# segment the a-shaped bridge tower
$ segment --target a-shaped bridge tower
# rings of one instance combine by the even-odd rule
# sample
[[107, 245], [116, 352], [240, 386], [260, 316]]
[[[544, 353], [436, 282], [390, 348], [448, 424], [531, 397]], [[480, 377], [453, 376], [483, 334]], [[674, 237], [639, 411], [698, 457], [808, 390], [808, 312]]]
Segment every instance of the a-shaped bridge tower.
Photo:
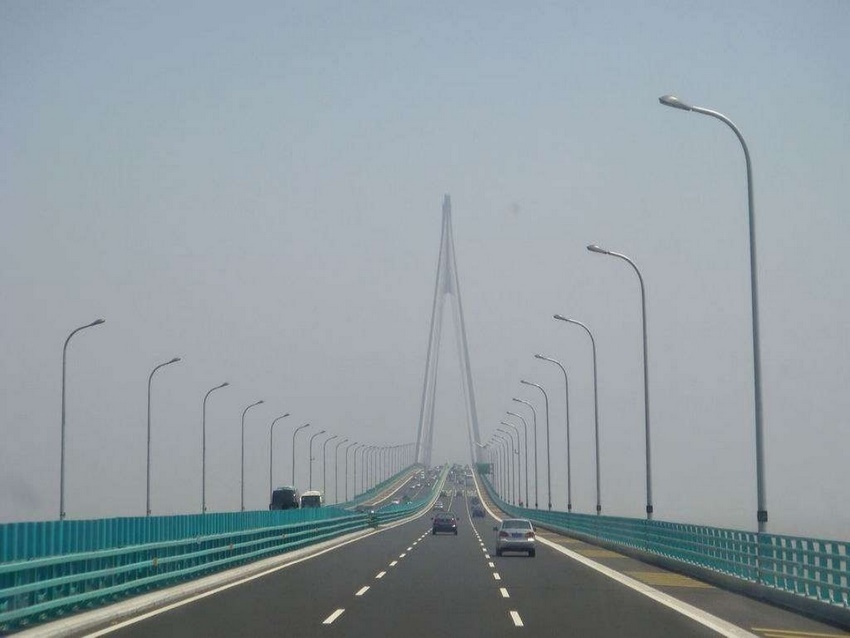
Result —
[[462, 384], [467, 411], [467, 429], [471, 460], [477, 463], [480, 459], [479, 448], [475, 444], [480, 440], [473, 384], [456, 261], [451, 220], [451, 198], [446, 194], [443, 204], [442, 229], [427, 355], [417, 436], [416, 461], [427, 465], [431, 464], [436, 386], [444, 308], [447, 297], [451, 297], [458, 353], [461, 367]]

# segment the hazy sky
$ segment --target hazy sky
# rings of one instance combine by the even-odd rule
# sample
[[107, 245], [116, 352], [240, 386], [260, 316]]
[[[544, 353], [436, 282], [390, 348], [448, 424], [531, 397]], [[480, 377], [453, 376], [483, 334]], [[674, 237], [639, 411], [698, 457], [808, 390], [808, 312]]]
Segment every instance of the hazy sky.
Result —
[[[847, 497], [850, 401], [847, 178], [850, 173], [850, 2], [836, 1], [546, 3], [44, 2], [0, 2], [0, 354], [0, 521], [54, 519], [59, 509], [61, 346], [70, 330], [102, 316], [108, 323], [75, 336], [69, 348], [66, 510], [71, 518], [144, 514], [146, 379], [156, 363], [183, 356], [153, 379], [153, 513], [196, 512], [200, 506], [201, 418], [204, 392], [227, 379], [231, 384], [207, 403], [208, 505], [214, 511], [239, 509], [239, 418], [245, 405], [265, 398], [246, 418], [246, 497], [249, 508], [267, 507], [268, 427], [275, 415], [293, 413], [277, 426], [275, 483], [289, 482], [292, 428], [304, 422], [373, 445], [413, 441], [417, 427], [444, 193], [452, 196], [456, 249], [482, 435], [489, 436], [517, 395], [539, 405], [541, 501], [545, 503], [542, 400], [518, 381], [527, 377], [550, 390], [554, 507], [566, 508], [564, 393], [560, 370], [531, 358], [535, 351], [564, 361], [570, 373], [574, 508], [594, 511], [592, 378], [589, 340], [581, 330], [550, 318], [560, 312], [588, 323], [598, 342], [603, 513], [641, 517], [644, 505], [643, 400], [639, 287], [627, 263], [585, 251], [594, 242], [633, 257], [647, 280], [655, 518], [755, 529], [755, 491], [751, 321], [745, 172], [741, 147], [730, 129], [712, 118], [662, 107], [656, 99], [667, 92], [730, 116], [749, 142], [754, 171], [760, 289], [769, 531], [850, 539]], [[434, 461], [468, 461], [463, 403], [452, 326], [446, 324], [440, 366]], [[306, 435], [299, 439], [299, 486], [306, 485]]]

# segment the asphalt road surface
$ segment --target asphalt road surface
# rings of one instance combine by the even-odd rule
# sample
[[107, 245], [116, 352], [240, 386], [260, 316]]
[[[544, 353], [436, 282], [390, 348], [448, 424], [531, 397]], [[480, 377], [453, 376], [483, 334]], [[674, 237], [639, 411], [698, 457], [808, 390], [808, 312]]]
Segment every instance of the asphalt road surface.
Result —
[[[449, 496], [440, 499], [459, 519], [458, 534], [431, 534], [431, 512], [292, 563], [108, 627], [89, 635], [125, 637], [308, 636], [432, 638], [436, 636], [493, 637], [507, 636], [644, 637], [757, 636], [764, 638], [830, 638], [849, 635], [843, 631], [636, 561], [625, 556], [539, 529], [536, 558], [518, 554], [494, 556], [494, 518], [471, 518], [465, 486], [447, 484]], [[385, 497], [387, 501], [405, 494], [420, 496], [413, 477], [409, 485]], [[489, 511], [499, 513], [488, 501]]]

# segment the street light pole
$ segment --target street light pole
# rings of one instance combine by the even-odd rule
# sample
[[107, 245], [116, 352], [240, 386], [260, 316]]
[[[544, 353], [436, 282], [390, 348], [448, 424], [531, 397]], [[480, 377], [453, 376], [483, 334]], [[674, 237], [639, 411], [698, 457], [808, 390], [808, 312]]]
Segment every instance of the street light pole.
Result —
[[567, 373], [564, 366], [557, 360], [538, 354], [534, 354], [535, 358], [556, 364], [563, 371], [565, 382], [566, 432], [567, 454], [567, 502], [568, 512], [572, 510], [571, 487], [571, 463], [570, 440], [570, 426], [569, 403], [569, 383]]
[[[354, 450], [353, 455], [353, 489], [355, 498], [358, 494], [357, 489], [357, 452], [361, 450], [365, 447], [365, 444], [360, 443]], [[361, 454], [361, 486], [362, 484], [362, 475], [363, 471], [362, 464], [362, 451]]]
[[543, 394], [544, 398], [546, 421], [547, 462], [547, 474], [548, 496], [548, 508], [551, 512], [552, 505], [551, 500], [551, 473], [550, 450], [550, 446], [549, 407], [548, 396], [545, 390], [541, 385], [523, 380], [519, 381], [523, 384], [538, 388]]
[[556, 314], [553, 318], [579, 326], [584, 329], [590, 338], [592, 346], [593, 378], [594, 382], [594, 407], [595, 429], [595, 451], [596, 473], [596, 494], [597, 500], [596, 507], [597, 515], [601, 514], [601, 498], [600, 475], [599, 430], [598, 407], [597, 361], [595, 340], [589, 328], [584, 324], [578, 321]]
[[323, 459], [323, 466], [322, 470], [323, 480], [322, 486], [323, 484], [322, 492], [326, 503], [327, 501], [326, 478], [326, 471], [327, 461], [326, 454], [327, 444], [332, 440], [333, 440], [339, 437], [335, 434], [327, 438], [323, 443], [322, 451]]
[[516, 504], [514, 489], [514, 470], [512, 450], [512, 442], [509, 438], [505, 430], [498, 430], [505, 434], [494, 434], [494, 438], [498, 440], [503, 447], [507, 480], [505, 483], [505, 492], [509, 497], [509, 502], [514, 505]]
[[313, 463], [312, 448], [314, 439], [318, 436], [325, 433], [325, 430], [320, 430], [311, 436], [309, 440], [309, 459], [308, 482], [308, 489], [312, 491], [312, 461]]
[[[271, 503], [272, 496], [274, 491], [273, 482], [273, 432], [275, 424], [280, 420], [289, 416], [289, 412], [285, 414], [277, 417], [272, 422], [270, 428], [269, 457], [269, 498]], [[309, 426], [306, 424], [298, 428], [299, 429]]]
[[511, 400], [525, 405], [531, 409], [532, 415], [534, 447], [534, 467], [535, 489], [534, 491], [535, 495], [535, 509], [539, 509], [538, 498], [538, 461], [537, 450], [538, 446], [537, 437], [537, 428], [536, 411], [534, 407], [530, 402], [515, 397]]
[[206, 514], [206, 493], [205, 488], [206, 466], [206, 406], [207, 400], [211, 393], [219, 389], [229, 386], [229, 382], [225, 382], [215, 387], [214, 387], [207, 392], [204, 398], [203, 404], [202, 427], [202, 514]]
[[627, 262], [637, 274], [640, 286], [641, 298], [643, 345], [644, 400], [645, 414], [645, 446], [646, 468], [646, 512], [648, 520], [652, 520], [653, 508], [651, 471], [650, 417], [650, 408], [648, 374], [647, 320], [646, 319], [646, 300], [644, 280], [640, 271], [636, 265], [630, 258], [623, 254], [603, 249], [596, 245], [588, 245], [587, 250], [594, 253], [612, 256]]
[[523, 425], [524, 439], [525, 463], [525, 499], [526, 507], [530, 507], [529, 496], [528, 471], [528, 436], [526, 420], [521, 415], [507, 410], [508, 415], [516, 417], [520, 419]]
[[306, 423], [296, 428], [293, 433], [292, 438], [292, 461], [291, 470], [292, 474], [291, 483], [294, 488], [296, 484], [295, 479], [295, 463], [296, 459], [295, 450], [295, 442], [297, 433], [301, 430], [310, 426], [310, 423]]
[[245, 511], [244, 502], [244, 443], [245, 421], [245, 416], [249, 409], [264, 403], [264, 400], [260, 400], [247, 406], [243, 411], [241, 421], [241, 477], [240, 482], [241, 488], [240, 511]]
[[348, 445], [344, 448], [345, 462], [345, 477], [344, 481], [345, 485], [345, 501], [343, 502], [348, 502], [348, 488], [349, 480], [348, 482], [349, 471], [348, 467], [349, 461], [349, 450], [354, 447], [356, 452], [356, 446], [360, 444], [357, 442], [353, 442]]
[[154, 374], [159, 369], [182, 360], [178, 357], [174, 357], [169, 361], [160, 364], [153, 368], [149, 376], [147, 398], [147, 445], [146, 468], [146, 516], [150, 516], [151, 512], [150, 492], [151, 460], [151, 385]]
[[754, 373], [754, 397], [756, 453], [757, 497], [757, 520], [759, 533], [765, 533], [768, 519], [766, 500], [766, 487], [764, 463], [762, 390], [761, 385], [761, 355], [759, 331], [759, 314], [754, 200], [753, 177], [749, 150], [742, 134], [735, 124], [727, 117], [719, 112], [701, 107], [690, 105], [671, 95], [666, 95], [659, 98], [659, 102], [664, 105], [713, 117], [727, 124], [735, 134], [741, 144], [745, 157], [748, 197], [749, 241], [752, 319]]
[[65, 445], [66, 413], [66, 365], [68, 344], [73, 336], [80, 331], [105, 323], [105, 319], [98, 319], [90, 323], [75, 329], [69, 334], [64, 343], [62, 361], [62, 387], [61, 398], [60, 459], [60, 491], [59, 516], [60, 520], [64, 520], [66, 515], [65, 508]]
[[341, 445], [349, 440], [348, 438], [344, 438], [338, 442], [335, 446], [334, 451], [335, 468], [334, 475], [334, 488], [335, 504], [339, 504], [338, 495], [338, 450]]
[[[504, 420], [499, 423], [508, 427], [512, 428], [516, 435], [517, 445], [517, 454], [518, 456], [517, 461], [518, 469], [516, 478], [517, 488], [519, 495], [519, 500], [522, 501], [521, 468], [521, 454], [520, 452], [522, 448], [520, 439], [519, 430], [516, 426]], [[525, 507], [529, 506], [526, 498]]]
[[[511, 427], [516, 435], [517, 446], [513, 450], [513, 454], [511, 457], [512, 462], [516, 461], [517, 466], [514, 477], [517, 495], [514, 500], [522, 502], [521, 493], [521, 482], [520, 478], [521, 472], [520, 441], [518, 428], [507, 422], [501, 420], [501, 424]], [[512, 448], [513, 446], [513, 437], [512, 433], [505, 429], [499, 428], [498, 431], [508, 434]], [[516, 459], [513, 458], [515, 454]]]

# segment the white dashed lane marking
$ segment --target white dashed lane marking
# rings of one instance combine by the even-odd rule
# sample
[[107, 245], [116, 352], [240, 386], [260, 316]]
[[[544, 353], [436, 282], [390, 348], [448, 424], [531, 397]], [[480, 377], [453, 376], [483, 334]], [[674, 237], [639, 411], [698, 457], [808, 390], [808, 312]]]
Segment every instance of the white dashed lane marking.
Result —
[[509, 594], [506, 588], [500, 588], [500, 592], [503, 598], [510, 598]]
[[388, 565], [391, 567], [392, 567], [396, 566], [398, 561], [394, 560]]
[[378, 573], [375, 578], [377, 579], [381, 579], [386, 573], [386, 571], [382, 571]]
[[510, 611], [510, 615], [516, 627], [522, 627], [525, 625], [524, 624], [518, 612], [516, 611]]
[[493, 574], [494, 579], [498, 581], [501, 580], [499, 573], [495, 572]]
[[367, 592], [370, 588], [369, 586], [365, 586], [356, 592], [355, 596], [361, 596]]
[[338, 609], [329, 616], [322, 623], [328, 625], [333, 623], [345, 610], [341, 608], [342, 609]]

